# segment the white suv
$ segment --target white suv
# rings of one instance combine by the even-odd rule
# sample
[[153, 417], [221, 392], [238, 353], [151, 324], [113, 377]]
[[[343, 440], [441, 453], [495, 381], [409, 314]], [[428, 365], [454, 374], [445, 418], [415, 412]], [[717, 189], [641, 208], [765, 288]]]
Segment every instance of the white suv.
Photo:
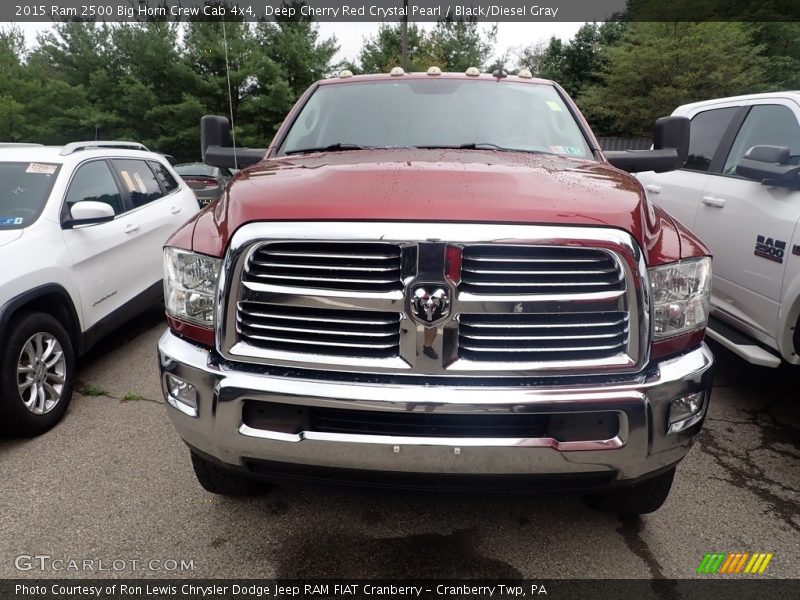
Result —
[[800, 366], [800, 92], [783, 92], [718, 99], [680, 106], [673, 114], [691, 118], [691, 139], [688, 159], [683, 169], [662, 174], [644, 173], [639, 176], [650, 198], [691, 229], [708, 245], [715, 257], [711, 300], [712, 312], [707, 335], [754, 364], [776, 367], [783, 361]]
[[199, 209], [195, 196], [161, 155], [147, 151], [143, 145], [125, 142], [87, 142], [58, 147], [18, 144], [0, 144], [0, 344], [0, 423], [15, 433], [38, 434], [52, 427], [65, 413], [74, 385], [75, 359], [104, 334], [162, 299], [162, 246], [171, 233]]

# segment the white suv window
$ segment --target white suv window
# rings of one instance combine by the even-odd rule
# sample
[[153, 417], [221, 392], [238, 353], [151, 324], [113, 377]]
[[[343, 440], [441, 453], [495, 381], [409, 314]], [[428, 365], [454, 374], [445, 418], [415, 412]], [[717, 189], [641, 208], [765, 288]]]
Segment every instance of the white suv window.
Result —
[[711, 162], [723, 136], [740, 107], [727, 107], [700, 112], [692, 118], [691, 123], [689, 155], [683, 168], [696, 171], [709, 171]]
[[786, 146], [790, 148], [791, 164], [800, 164], [800, 128], [797, 117], [788, 107], [781, 105], [756, 105], [750, 111], [743, 123], [730, 151], [723, 170], [724, 175], [736, 175], [736, 168], [747, 151], [754, 146], [759, 145]]
[[133, 159], [113, 159], [112, 162], [119, 176], [121, 183], [130, 197], [133, 207], [138, 208], [156, 200], [163, 196], [161, 187], [154, 173], [145, 161]]
[[93, 201], [106, 203], [112, 207], [117, 216], [125, 211], [123, 200], [115, 180], [105, 160], [96, 160], [81, 165], [75, 172], [66, 197], [66, 204], [69, 209], [75, 203], [81, 201]]

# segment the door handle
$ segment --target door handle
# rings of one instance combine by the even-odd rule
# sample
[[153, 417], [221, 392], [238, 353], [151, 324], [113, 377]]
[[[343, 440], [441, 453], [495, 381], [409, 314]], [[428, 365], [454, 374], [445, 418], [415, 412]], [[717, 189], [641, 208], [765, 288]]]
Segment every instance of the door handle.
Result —
[[718, 198], [711, 196], [705, 196], [701, 198], [703, 203], [704, 204], [711, 207], [719, 208], [723, 208], [726, 204], [726, 200], [722, 198]]
[[133, 233], [139, 230], [141, 226], [134, 224], [128, 224], [124, 229], [124, 233], [129, 234]]
[[181, 212], [182, 208], [179, 206], [171, 206], [169, 210], [171, 214], [177, 214]]
[[654, 194], [660, 194], [662, 190], [661, 186], [656, 185], [652, 184], [648, 184], [646, 185], [645, 186], [645, 190]]

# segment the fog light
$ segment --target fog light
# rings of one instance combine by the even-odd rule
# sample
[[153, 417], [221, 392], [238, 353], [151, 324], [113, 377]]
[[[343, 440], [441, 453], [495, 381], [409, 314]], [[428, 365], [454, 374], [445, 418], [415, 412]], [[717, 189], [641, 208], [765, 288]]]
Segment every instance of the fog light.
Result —
[[197, 417], [197, 397], [196, 388], [191, 384], [167, 372], [164, 379], [165, 395], [167, 400], [173, 407], [190, 416]]
[[702, 417], [702, 411], [704, 404], [705, 391], [689, 395], [680, 397], [672, 401], [670, 405], [669, 416], [669, 426], [668, 433], [672, 433], [682, 431], [698, 422]]

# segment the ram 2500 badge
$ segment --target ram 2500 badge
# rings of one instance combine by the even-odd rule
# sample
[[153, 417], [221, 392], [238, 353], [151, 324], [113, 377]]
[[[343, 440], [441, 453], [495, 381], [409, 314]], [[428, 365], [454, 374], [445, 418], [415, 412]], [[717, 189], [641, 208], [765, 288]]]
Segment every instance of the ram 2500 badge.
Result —
[[434, 67], [427, 72], [352, 77], [348, 72], [313, 85], [299, 100], [266, 150], [230, 148], [227, 119], [205, 116], [202, 127], [204, 159], [210, 164], [242, 167], [221, 198], [174, 234], [165, 247], [165, 280], [169, 329], [159, 341], [160, 370], [170, 418], [190, 449], [196, 475], [206, 490], [230, 495], [250, 490], [256, 479], [315, 478], [409, 486], [580, 490], [598, 505], [623, 513], [654, 512], [666, 500], [676, 468], [701, 428], [709, 402], [713, 358], [702, 341], [708, 316], [710, 256], [698, 239], [647, 200], [640, 182], [624, 171], [669, 170], [683, 163], [688, 149], [688, 121], [671, 117], [656, 122], [654, 151], [603, 153], [578, 109], [558, 85], [523, 74], [442, 73]]

